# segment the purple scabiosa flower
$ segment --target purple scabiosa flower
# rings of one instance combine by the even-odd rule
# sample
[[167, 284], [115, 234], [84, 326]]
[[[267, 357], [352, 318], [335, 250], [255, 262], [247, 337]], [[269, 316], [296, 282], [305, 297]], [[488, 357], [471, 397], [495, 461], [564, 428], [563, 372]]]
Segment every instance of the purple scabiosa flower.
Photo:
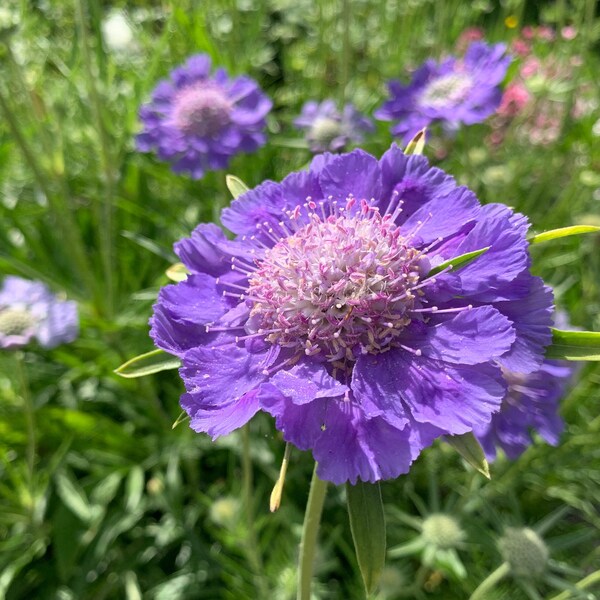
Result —
[[532, 444], [532, 432], [537, 432], [547, 443], [556, 446], [565, 425], [558, 413], [560, 402], [564, 396], [575, 367], [563, 361], [546, 360], [538, 371], [531, 373], [516, 373], [505, 369], [503, 373], [508, 386], [508, 390], [500, 411], [493, 416], [490, 423], [474, 431], [482, 446], [488, 460], [495, 460], [498, 447], [502, 449], [510, 460], [515, 460]]
[[[507, 390], [501, 367], [522, 373], [538, 370], [551, 337], [552, 292], [539, 278], [530, 275], [526, 218], [500, 204], [481, 206], [474, 194], [421, 156], [407, 156], [395, 144], [379, 160], [361, 150], [339, 155], [323, 154], [314, 158], [308, 171], [289, 174], [281, 183], [267, 181], [241, 196], [222, 212], [221, 222], [237, 236], [230, 241], [216, 224], [200, 224], [190, 237], [175, 244], [175, 251], [191, 273], [185, 281], [162, 288], [151, 319], [151, 334], [157, 346], [182, 359], [181, 375], [187, 389], [180, 402], [191, 417], [191, 428], [217, 438], [243, 425], [260, 409], [272, 415], [285, 440], [313, 453], [320, 477], [335, 483], [389, 479], [406, 472], [424, 447], [443, 434], [463, 434], [486, 425], [499, 408]], [[441, 265], [451, 258], [489, 246], [489, 250], [458, 271]]]
[[44, 349], [73, 341], [78, 336], [78, 315], [76, 302], [57, 299], [43, 283], [26, 280], [15, 276], [6, 276], [0, 291], [0, 348], [11, 349], [26, 346], [34, 337]]
[[334, 101], [329, 99], [319, 103], [315, 101], [309, 101], [304, 104], [300, 116], [294, 120], [294, 125], [306, 131], [306, 137], [310, 150], [315, 153], [330, 151], [337, 152], [345, 148], [349, 142], [362, 142], [365, 133], [373, 132], [374, 128], [371, 120], [356, 110], [352, 104], [346, 104], [342, 114], [338, 112]]
[[463, 59], [451, 57], [438, 64], [431, 59], [427, 60], [414, 74], [411, 82], [407, 86], [394, 79], [388, 83], [391, 99], [385, 102], [375, 113], [375, 117], [382, 120], [389, 120], [397, 122], [391, 129], [392, 134], [403, 138], [407, 144], [418, 131], [434, 123], [440, 123], [449, 132], [455, 131], [462, 123], [468, 125], [481, 122], [493, 113], [500, 104], [502, 93], [500, 85], [505, 76], [511, 59], [505, 55], [506, 46], [502, 44], [491, 45], [481, 42], [474, 42], [468, 48]]
[[223, 68], [217, 68], [211, 76], [211, 59], [203, 53], [189, 58], [185, 64], [171, 72], [170, 79], [161, 81], [153, 91], [151, 102], [141, 107], [139, 116], [144, 129], [136, 138], [137, 149], [143, 152], [155, 151], [160, 159], [171, 163], [173, 171], [177, 173], [187, 172], [195, 179], [200, 179], [206, 171], [225, 168], [232, 156], [242, 152], [251, 152], [265, 144], [265, 118], [273, 103], [260, 89], [255, 81], [245, 76], [230, 79]]

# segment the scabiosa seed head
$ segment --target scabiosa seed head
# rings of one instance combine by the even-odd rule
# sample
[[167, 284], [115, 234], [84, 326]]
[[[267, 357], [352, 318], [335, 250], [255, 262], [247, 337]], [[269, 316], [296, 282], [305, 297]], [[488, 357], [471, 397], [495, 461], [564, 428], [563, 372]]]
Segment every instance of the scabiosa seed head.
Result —
[[29, 281], [13, 276], [6, 276], [0, 291], [0, 348], [10, 349], [23, 347], [34, 338], [45, 348], [50, 348], [62, 343], [70, 342], [77, 336], [78, 328], [77, 307], [74, 302], [58, 300], [42, 283]]
[[498, 542], [498, 546], [504, 561], [508, 563], [513, 577], [534, 579], [539, 577], [545, 572], [549, 557], [549, 550], [545, 543], [535, 531], [529, 528], [507, 528], [503, 535]]
[[434, 513], [429, 516], [423, 521], [422, 528], [422, 535], [426, 543], [433, 545], [441, 549], [448, 549], [460, 547], [465, 538], [465, 533], [456, 519], [447, 514], [439, 513]]
[[[272, 415], [285, 440], [314, 453], [320, 477], [336, 483], [389, 479], [407, 471], [422, 449], [439, 436], [466, 433], [489, 422], [507, 392], [501, 367], [523, 374], [538, 369], [551, 336], [552, 293], [540, 279], [530, 275], [526, 219], [501, 205], [480, 205], [474, 194], [420, 156], [407, 156], [395, 145], [379, 160], [360, 150], [341, 155], [323, 154], [314, 159], [308, 171], [289, 174], [281, 183], [266, 182], [238, 197], [220, 218], [236, 237], [230, 241], [216, 225], [202, 225], [174, 248], [190, 274], [185, 281], [161, 289], [151, 322], [155, 345], [181, 358], [186, 393], [180, 399], [194, 429], [218, 438], [245, 424], [259, 409]], [[443, 264], [455, 257], [487, 247], [488, 251], [456, 272]]]
[[153, 92], [151, 101], [141, 107], [139, 116], [144, 129], [136, 138], [137, 149], [143, 152], [155, 151], [160, 159], [170, 162], [174, 171], [178, 173], [187, 172], [195, 179], [201, 178], [206, 171], [225, 168], [232, 156], [242, 152], [253, 152], [265, 143], [266, 116], [273, 105], [260, 89], [255, 81], [245, 76], [230, 79], [221, 67], [210, 73], [211, 64], [208, 55], [200, 54], [189, 58], [185, 64], [172, 72], [169, 80], [162, 80]]
[[501, 101], [501, 92], [500, 85], [506, 74], [510, 59], [505, 53], [506, 46], [502, 44], [490, 45], [477, 41], [470, 44], [463, 58], [450, 57], [439, 64], [432, 60], [428, 60], [414, 73], [412, 81], [406, 86], [397, 81], [390, 81], [388, 85], [391, 98], [380, 107], [375, 113], [376, 118], [396, 122], [391, 129], [393, 135], [401, 136], [407, 144], [418, 131], [435, 123], [439, 123], [449, 132], [455, 131], [460, 124], [468, 125], [481, 122], [494, 113]]
[[340, 151], [351, 142], [361, 142], [365, 134], [371, 132], [374, 128], [371, 120], [357, 111], [351, 103], [345, 105], [343, 112], [339, 112], [333, 100], [326, 100], [320, 103], [309, 101], [305, 103], [299, 116], [294, 121], [294, 125], [306, 131], [306, 139], [312, 152]]

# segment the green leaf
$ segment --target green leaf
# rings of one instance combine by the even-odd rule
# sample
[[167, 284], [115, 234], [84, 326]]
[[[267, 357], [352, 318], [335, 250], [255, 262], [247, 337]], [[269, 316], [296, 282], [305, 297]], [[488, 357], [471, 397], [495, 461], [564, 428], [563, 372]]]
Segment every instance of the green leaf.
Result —
[[552, 343], [546, 350], [546, 358], [571, 360], [574, 361], [600, 361], [600, 333], [589, 331], [570, 331], [555, 329], [553, 327], [552, 332], [553, 338]]
[[534, 236], [529, 240], [530, 244], [540, 243], [564, 237], [566, 237], [588, 233], [594, 233], [600, 231], [600, 227], [588, 225], [580, 225], [578, 226], [571, 226], [552, 230], [541, 233]]
[[186, 281], [187, 277], [190, 272], [184, 264], [180, 262], [172, 264], [166, 271], [166, 276], [172, 281], [177, 282]]
[[444, 440], [451, 446], [473, 467], [487, 478], [490, 479], [489, 466], [482, 448], [473, 433], [469, 432], [461, 435], [445, 436]]
[[423, 128], [415, 135], [407, 145], [404, 151], [404, 155], [422, 155], [424, 150], [425, 143], [426, 137], [426, 128]]
[[114, 372], [124, 378], [134, 378], [156, 373], [165, 370], [178, 368], [182, 363], [179, 359], [159, 349], [146, 353], [138, 356], [128, 361], [117, 368]]
[[380, 488], [379, 483], [372, 484], [358, 481], [356, 485], [346, 484], [348, 510], [351, 528], [357, 559], [365, 587], [368, 596], [373, 593], [377, 586], [385, 564], [386, 542], [386, 528]]
[[226, 184], [229, 191], [234, 199], [237, 198], [245, 193], [250, 189], [242, 180], [237, 177], [233, 175], [228, 174], [226, 177]]
[[431, 269], [427, 275], [427, 277], [434, 276], [448, 267], [455, 271], [466, 266], [474, 260], [489, 250], [490, 246], [484, 248], [466, 253], [450, 259]]

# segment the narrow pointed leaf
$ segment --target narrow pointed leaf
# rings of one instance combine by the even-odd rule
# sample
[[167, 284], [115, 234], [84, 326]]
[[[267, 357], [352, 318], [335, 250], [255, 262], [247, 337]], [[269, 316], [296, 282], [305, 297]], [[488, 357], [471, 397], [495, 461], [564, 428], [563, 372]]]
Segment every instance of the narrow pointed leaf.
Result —
[[174, 429], [181, 423], [186, 420], [190, 416], [185, 412], [187, 411], [181, 411], [180, 415], [178, 417], [172, 425], [172, 429]]
[[569, 331], [556, 329], [552, 329], [553, 340], [551, 345], [546, 350], [546, 358], [561, 359], [576, 361], [600, 361], [600, 332], [584, 331]]
[[179, 262], [172, 265], [166, 270], [166, 274], [168, 278], [172, 281], [176, 282], [180, 282], [186, 280], [189, 273], [190, 273], [183, 263]]
[[490, 246], [484, 248], [466, 253], [450, 259], [431, 269], [427, 275], [427, 277], [434, 276], [448, 267], [455, 271], [466, 266], [474, 260], [489, 250]]
[[226, 184], [229, 191], [234, 199], [240, 196], [249, 191], [249, 187], [240, 179], [233, 175], [228, 174], [226, 177]]
[[178, 368], [182, 363], [179, 359], [159, 349], [146, 353], [138, 356], [128, 361], [113, 371], [124, 378], [134, 378], [156, 373], [165, 370]]
[[460, 435], [447, 436], [443, 439], [450, 445], [473, 467], [487, 478], [490, 479], [489, 465], [485, 457], [483, 449], [473, 434], [470, 432]]
[[357, 559], [368, 597], [373, 593], [377, 586], [385, 564], [386, 542], [386, 530], [382, 499], [379, 483], [372, 484], [358, 481], [356, 485], [346, 484], [348, 510], [352, 535], [354, 542]]
[[529, 240], [530, 244], [540, 243], [564, 237], [566, 237], [588, 233], [594, 233], [600, 231], [600, 227], [587, 225], [581, 225], [577, 226], [571, 226], [543, 232], [534, 236]]
[[423, 128], [415, 135], [407, 145], [404, 151], [404, 155], [422, 155], [424, 150], [425, 143], [426, 137], [426, 128]]

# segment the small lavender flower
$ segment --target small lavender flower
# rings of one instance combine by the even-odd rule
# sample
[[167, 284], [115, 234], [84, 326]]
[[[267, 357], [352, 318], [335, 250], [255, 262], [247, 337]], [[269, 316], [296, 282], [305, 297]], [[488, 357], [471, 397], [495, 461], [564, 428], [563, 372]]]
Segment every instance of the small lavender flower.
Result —
[[[238, 197], [220, 218], [236, 236], [232, 241], [214, 224], [200, 224], [189, 238], [178, 242], [174, 249], [191, 274], [185, 281], [162, 288], [150, 323], [155, 345], [182, 359], [181, 375], [187, 391], [180, 400], [194, 430], [219, 437], [245, 424], [259, 409], [271, 414], [286, 440], [303, 450], [312, 450], [321, 478], [337, 483], [389, 479], [407, 471], [422, 449], [444, 434], [463, 434], [487, 425], [507, 394], [501, 367], [524, 374], [538, 370], [551, 337], [552, 292], [539, 278], [530, 275], [526, 218], [499, 204], [480, 205], [474, 194], [421, 156], [407, 156], [395, 145], [379, 160], [359, 149], [343, 155], [319, 154], [306, 171], [292, 173], [280, 183], [268, 181]], [[457, 271], [444, 267], [434, 274], [431, 269], [454, 257], [486, 247], [488, 251]]]
[[309, 101], [304, 104], [300, 116], [294, 120], [294, 124], [301, 129], [306, 129], [306, 137], [310, 150], [315, 153], [328, 151], [335, 152], [342, 150], [351, 142], [362, 142], [365, 133], [373, 132], [374, 128], [371, 120], [356, 110], [352, 104], [346, 104], [343, 113], [339, 113], [333, 100], [326, 100], [320, 103]]
[[273, 103], [260, 89], [255, 81], [245, 76], [230, 79], [222, 68], [218, 68], [210, 75], [211, 59], [203, 53], [189, 58], [184, 65], [171, 72], [170, 79], [161, 81], [153, 92], [151, 102], [140, 107], [140, 116], [144, 129], [136, 138], [137, 149], [143, 152], [156, 151], [159, 158], [172, 164], [173, 171], [177, 173], [187, 172], [195, 179], [201, 179], [206, 171], [225, 168], [232, 156], [242, 152], [252, 152], [267, 142], [264, 132], [266, 124], [265, 118]]
[[560, 402], [564, 396], [574, 370], [573, 366], [562, 361], [546, 360], [538, 371], [525, 374], [504, 370], [504, 376], [508, 386], [507, 394], [502, 403], [501, 411], [493, 415], [491, 422], [483, 427], [475, 429], [475, 433], [481, 444], [489, 461], [496, 458], [497, 448], [501, 448], [510, 460], [518, 458], [532, 443], [532, 433], [537, 432], [547, 443], [556, 446], [565, 425], [558, 413]]
[[27, 345], [34, 337], [43, 348], [51, 348], [63, 343], [72, 342], [78, 335], [78, 318], [76, 302], [57, 299], [44, 284], [27, 280], [14, 276], [7, 276], [0, 291], [0, 348], [7, 349], [18, 348]]
[[495, 111], [500, 103], [502, 94], [500, 84], [504, 78], [511, 59], [505, 55], [505, 44], [488, 45], [482, 42], [475, 42], [470, 45], [463, 59], [451, 57], [438, 64], [431, 59], [427, 60], [414, 74], [411, 82], [407, 86], [393, 80], [388, 83], [391, 99], [386, 102], [375, 113], [375, 117], [382, 120], [389, 120], [397, 122], [391, 129], [392, 134], [403, 138], [404, 143], [408, 143], [417, 132], [433, 123], [441, 123], [447, 132], [454, 132], [462, 123], [467, 125], [482, 122]]

